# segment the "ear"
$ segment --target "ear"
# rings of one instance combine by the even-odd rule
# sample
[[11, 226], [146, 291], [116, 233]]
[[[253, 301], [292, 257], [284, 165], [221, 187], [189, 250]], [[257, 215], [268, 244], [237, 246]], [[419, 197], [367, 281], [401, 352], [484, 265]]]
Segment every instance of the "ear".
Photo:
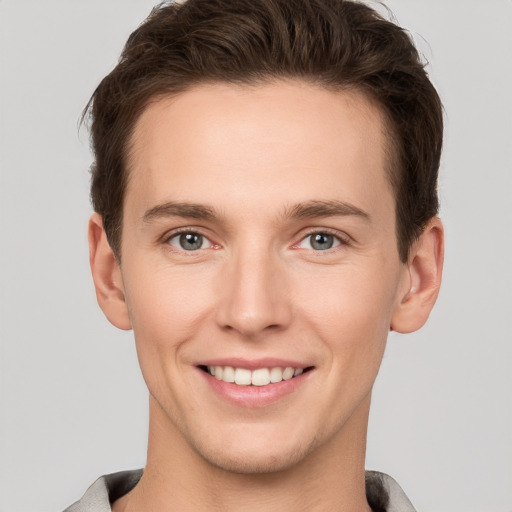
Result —
[[113, 325], [123, 330], [127, 330], [131, 329], [131, 323], [128, 314], [128, 310], [125, 299], [121, 272], [119, 264], [108, 242], [103, 225], [102, 218], [99, 214], [95, 213], [90, 218], [88, 227], [89, 257], [91, 270], [95, 287], [97, 300], [99, 305], [107, 318]]
[[392, 330], [402, 333], [414, 332], [423, 326], [428, 318], [438, 296], [441, 281], [444, 253], [444, 233], [443, 226], [439, 218], [435, 217], [430, 221], [417, 241], [412, 247], [407, 266], [407, 274], [399, 302], [396, 306], [392, 316], [391, 325]]

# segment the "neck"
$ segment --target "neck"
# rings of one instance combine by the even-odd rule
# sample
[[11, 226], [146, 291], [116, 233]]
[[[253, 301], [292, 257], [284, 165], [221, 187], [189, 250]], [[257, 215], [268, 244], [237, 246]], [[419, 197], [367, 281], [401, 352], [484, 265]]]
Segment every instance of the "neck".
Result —
[[219, 511], [227, 512], [243, 510], [247, 512], [266, 510], [281, 512], [293, 510], [323, 511], [340, 510], [347, 512], [371, 511], [366, 500], [364, 478], [366, 435], [370, 397], [351, 417], [340, 431], [298, 463], [283, 471], [255, 474], [242, 474], [224, 470], [211, 464], [194, 451], [181, 434], [170, 422], [158, 405], [152, 401], [150, 405], [150, 424], [147, 462], [142, 479], [132, 491], [113, 504], [113, 512], [185, 511], [204, 512]]

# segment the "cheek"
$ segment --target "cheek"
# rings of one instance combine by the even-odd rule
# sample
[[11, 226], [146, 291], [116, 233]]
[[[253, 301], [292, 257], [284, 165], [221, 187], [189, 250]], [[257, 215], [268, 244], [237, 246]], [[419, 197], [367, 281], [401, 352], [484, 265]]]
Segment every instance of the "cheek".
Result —
[[148, 263], [151, 272], [136, 272], [132, 269], [127, 268], [126, 274], [132, 277], [125, 285], [126, 296], [129, 313], [133, 328], [140, 365], [146, 380], [166, 372], [165, 367], [169, 364], [179, 363], [182, 346], [186, 346], [187, 342], [198, 338], [200, 329], [207, 322], [211, 306], [211, 293], [204, 284], [205, 276], [195, 275], [192, 279], [190, 273], [171, 271], [166, 267]]
[[[170, 332], [179, 335], [185, 326], [191, 326], [210, 298], [208, 288], [205, 284], [208, 280], [207, 276], [196, 270], [190, 271], [183, 267], [173, 267], [169, 264], [161, 263], [149, 257], [147, 262], [142, 261], [136, 268], [127, 268], [126, 273], [131, 278], [125, 285], [128, 307], [135, 332], [146, 332], [150, 330], [158, 336], [159, 331], [168, 336]], [[140, 266], [148, 271], [140, 271]]]
[[326, 272], [324, 276], [317, 275], [314, 279], [306, 279], [300, 293], [296, 293], [298, 307], [302, 310], [301, 316], [311, 323], [311, 327], [321, 336], [334, 354], [342, 350], [347, 358], [358, 357], [367, 358], [373, 354], [378, 359], [382, 354], [389, 329], [395, 298], [398, 275], [397, 269], [380, 266], [349, 265], [334, 272]]

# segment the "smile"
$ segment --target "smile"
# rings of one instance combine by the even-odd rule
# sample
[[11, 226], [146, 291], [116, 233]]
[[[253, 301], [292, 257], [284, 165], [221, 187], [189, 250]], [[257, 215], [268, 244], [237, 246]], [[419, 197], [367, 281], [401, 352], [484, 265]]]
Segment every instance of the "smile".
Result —
[[287, 396], [293, 395], [303, 388], [312, 377], [315, 366], [307, 366], [302, 363], [271, 358], [265, 358], [258, 360], [247, 360], [232, 358], [228, 361], [219, 359], [202, 362], [196, 366], [209, 388], [222, 400], [244, 408], [260, 408], [268, 406], [279, 401]]
[[235, 368], [231, 366], [207, 366], [203, 368], [218, 380], [228, 383], [233, 383], [242, 386], [265, 386], [283, 381], [289, 380], [300, 375], [305, 371], [309, 371], [309, 368], [301, 368], [285, 367], [259, 368], [252, 370], [244, 368]]

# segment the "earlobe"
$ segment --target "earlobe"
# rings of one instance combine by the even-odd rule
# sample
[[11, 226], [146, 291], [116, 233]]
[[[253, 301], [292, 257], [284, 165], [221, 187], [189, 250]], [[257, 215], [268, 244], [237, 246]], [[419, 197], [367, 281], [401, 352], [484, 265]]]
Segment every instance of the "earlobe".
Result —
[[444, 233], [443, 226], [439, 218], [435, 217], [429, 222], [421, 235], [411, 249], [411, 253], [407, 264], [408, 276], [407, 288], [398, 299], [399, 303], [396, 306], [392, 316], [391, 329], [401, 333], [413, 332], [422, 327], [428, 318], [437, 298], [441, 282], [444, 253]]
[[121, 273], [118, 262], [108, 242], [103, 226], [102, 218], [99, 214], [95, 213], [90, 218], [88, 227], [89, 255], [90, 265], [98, 303], [107, 318], [112, 324], [121, 329], [126, 330], [131, 329], [131, 323], [128, 314], [128, 310], [125, 299]]

